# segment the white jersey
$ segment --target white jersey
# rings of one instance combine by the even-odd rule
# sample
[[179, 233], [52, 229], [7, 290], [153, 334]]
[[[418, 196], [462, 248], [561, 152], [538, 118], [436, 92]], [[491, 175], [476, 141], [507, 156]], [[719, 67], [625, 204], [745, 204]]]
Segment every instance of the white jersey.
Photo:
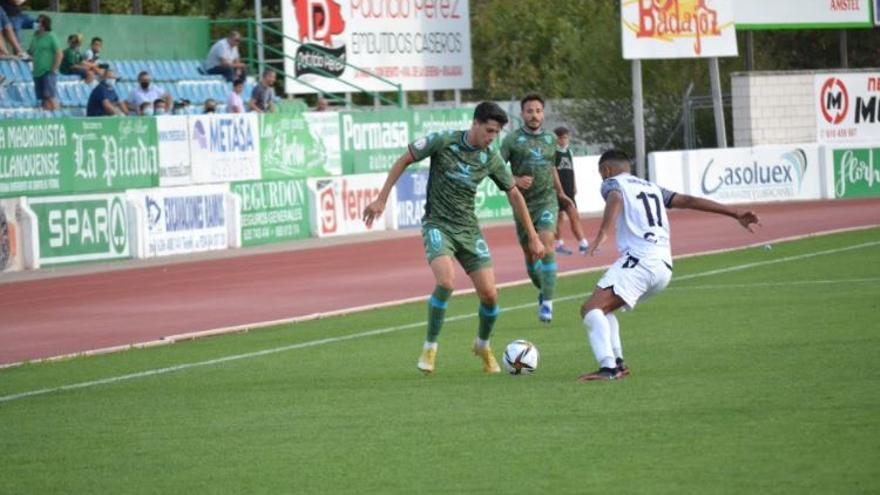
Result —
[[601, 187], [602, 198], [606, 199], [611, 191], [618, 191], [623, 198], [623, 210], [617, 219], [616, 232], [617, 247], [621, 255], [631, 256], [638, 259], [646, 258], [663, 260], [671, 269], [672, 263], [670, 240], [670, 227], [666, 210], [675, 194], [653, 183], [628, 174], [624, 173], [604, 180]]

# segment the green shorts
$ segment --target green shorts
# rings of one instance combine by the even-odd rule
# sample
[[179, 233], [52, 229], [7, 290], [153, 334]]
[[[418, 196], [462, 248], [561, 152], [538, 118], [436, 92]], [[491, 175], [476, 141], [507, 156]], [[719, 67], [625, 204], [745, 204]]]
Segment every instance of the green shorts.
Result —
[[[535, 229], [539, 234], [543, 231], [549, 231], [555, 233], [557, 225], [559, 206], [555, 203], [528, 209]], [[518, 220], [516, 220], [516, 228], [518, 239], [521, 245], [528, 245], [528, 234], [526, 230]]]
[[432, 224], [425, 224], [422, 228], [422, 233], [426, 256], [429, 265], [437, 257], [446, 255], [456, 258], [467, 273], [492, 266], [491, 257], [488, 246], [479, 228], [463, 231], [453, 231], [447, 228]]

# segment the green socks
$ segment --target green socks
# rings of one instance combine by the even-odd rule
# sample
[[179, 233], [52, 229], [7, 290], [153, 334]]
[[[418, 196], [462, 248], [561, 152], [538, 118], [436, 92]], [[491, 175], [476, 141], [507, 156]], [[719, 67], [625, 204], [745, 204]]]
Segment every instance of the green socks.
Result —
[[428, 302], [428, 325], [426, 342], [436, 342], [442, 327], [449, 298], [452, 296], [452, 290], [438, 285], [433, 292]]
[[551, 251], [551, 252], [545, 255], [540, 262], [541, 266], [540, 274], [541, 282], [539, 288], [540, 288], [545, 301], [552, 301], [555, 294], [555, 290], [557, 274], [557, 266], [555, 258], [555, 253]]
[[534, 286], [540, 290], [542, 286], [541, 281], [541, 277], [542, 261], [538, 260], [533, 263], [526, 262], [526, 266], [527, 272]]
[[491, 334], [495, 323], [501, 310], [497, 304], [490, 307], [481, 303], [479, 307], [479, 326], [478, 335], [481, 340], [488, 341]]

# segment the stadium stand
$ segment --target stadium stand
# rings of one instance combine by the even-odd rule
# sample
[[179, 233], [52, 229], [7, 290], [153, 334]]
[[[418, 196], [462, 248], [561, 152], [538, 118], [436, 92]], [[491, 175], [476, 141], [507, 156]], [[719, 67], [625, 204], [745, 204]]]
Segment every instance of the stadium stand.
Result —
[[[232, 85], [225, 82], [221, 76], [202, 74], [200, 60], [106, 60], [118, 74], [117, 93], [124, 100], [137, 83], [137, 74], [144, 70], [150, 72], [154, 81], [170, 93], [174, 101], [187, 100], [192, 104], [186, 109], [186, 113], [200, 113], [205, 100], [211, 98], [221, 103], [218, 107], [218, 112], [224, 112], [226, 99]], [[30, 68], [27, 63], [19, 60], [0, 60], [0, 74], [6, 78], [6, 84], [0, 87], [0, 118], [42, 118], [62, 116], [84, 116], [91, 87], [83, 82], [78, 75], [58, 75], [59, 100], [62, 108], [55, 112], [46, 112], [38, 110]], [[249, 95], [256, 83], [248, 80], [245, 87], [244, 95]]]

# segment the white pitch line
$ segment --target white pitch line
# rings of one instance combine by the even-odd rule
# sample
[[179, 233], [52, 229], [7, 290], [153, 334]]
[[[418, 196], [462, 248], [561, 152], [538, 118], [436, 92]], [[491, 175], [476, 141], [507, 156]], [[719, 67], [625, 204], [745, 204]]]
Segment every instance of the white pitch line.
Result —
[[[0, 397], [0, 403], [31, 397], [116, 383], [129, 380], [170, 373], [195, 368], [252, 358], [305, 348], [380, 335], [423, 326], [425, 322], [416, 322], [408, 324], [383, 328], [349, 335], [321, 339], [257, 351], [227, 356], [219, 358], [133, 373], [56, 387], [39, 389]], [[820, 256], [880, 245], [880, 240], [855, 245], [759, 262], [750, 263], [677, 277], [677, 281], [686, 280], [743, 270], [755, 267], [800, 260]], [[505, 308], [505, 311], [512, 311], [534, 307], [534, 302]], [[575, 294], [554, 299], [558, 302], [571, 300], [585, 297], [585, 294]], [[457, 321], [473, 318], [473, 314], [451, 316], [445, 321]], [[871, 279], [859, 279], [867, 281]]]

